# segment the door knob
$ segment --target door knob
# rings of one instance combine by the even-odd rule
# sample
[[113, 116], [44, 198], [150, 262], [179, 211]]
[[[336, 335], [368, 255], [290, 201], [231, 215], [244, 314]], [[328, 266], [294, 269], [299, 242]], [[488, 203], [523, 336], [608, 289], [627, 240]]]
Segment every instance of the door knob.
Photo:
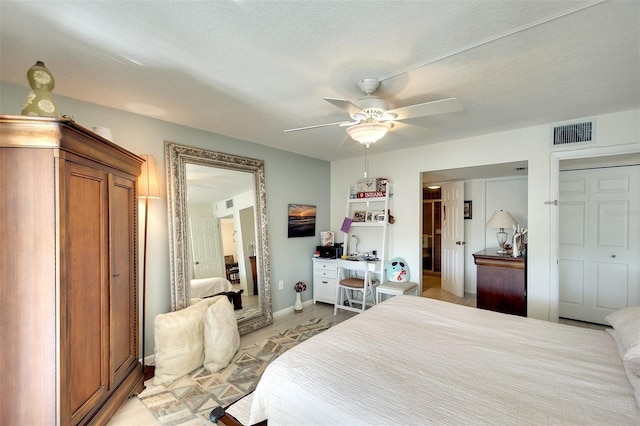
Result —
[[611, 254], [611, 258], [616, 258], [617, 257], [614, 253], [612, 256]]
[[456, 245], [465, 245], [465, 242], [463, 241], [456, 241]]

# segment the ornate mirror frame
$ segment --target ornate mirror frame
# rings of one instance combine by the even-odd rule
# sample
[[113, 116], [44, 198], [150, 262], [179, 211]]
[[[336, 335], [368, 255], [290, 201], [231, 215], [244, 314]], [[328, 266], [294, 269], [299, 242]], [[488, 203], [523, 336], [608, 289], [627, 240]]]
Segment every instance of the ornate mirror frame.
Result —
[[167, 191], [169, 226], [170, 263], [171, 285], [171, 311], [183, 309], [190, 304], [189, 270], [191, 263], [189, 256], [189, 237], [187, 207], [186, 165], [191, 164], [252, 173], [254, 180], [256, 235], [256, 255], [260, 314], [238, 321], [238, 328], [241, 335], [273, 323], [270, 278], [270, 266], [268, 241], [264, 161], [165, 141], [165, 155], [167, 170]]

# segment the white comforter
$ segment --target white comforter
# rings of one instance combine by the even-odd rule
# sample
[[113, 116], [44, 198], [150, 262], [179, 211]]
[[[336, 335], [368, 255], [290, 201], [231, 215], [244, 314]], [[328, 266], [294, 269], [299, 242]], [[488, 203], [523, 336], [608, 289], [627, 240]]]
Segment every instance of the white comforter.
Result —
[[190, 280], [191, 290], [191, 298], [203, 298], [212, 296], [223, 292], [232, 291], [233, 289], [231, 282], [224, 278], [218, 277], [210, 277], [212, 278], [194, 279]]
[[539, 425], [576, 424], [609, 425], [640, 424], [640, 416], [614, 340], [605, 332], [508, 315], [411, 296], [396, 296], [358, 315], [287, 351], [267, 368], [254, 393], [250, 420], [251, 424], [267, 418], [269, 426], [314, 424], [337, 425], [403, 425], [452, 424]]

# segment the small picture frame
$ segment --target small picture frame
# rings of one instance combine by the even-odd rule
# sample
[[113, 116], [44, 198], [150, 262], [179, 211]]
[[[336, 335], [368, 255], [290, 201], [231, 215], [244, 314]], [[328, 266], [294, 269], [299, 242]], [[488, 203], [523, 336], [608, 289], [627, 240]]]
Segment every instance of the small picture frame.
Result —
[[366, 213], [366, 217], [365, 222], [373, 222], [374, 211], [367, 211]]
[[353, 216], [352, 221], [355, 222], [365, 222], [366, 218], [366, 211], [362, 210], [356, 210], [353, 212]]
[[464, 213], [464, 219], [472, 219], [472, 201], [470, 200], [465, 200], [464, 203], [464, 209], [463, 207]]
[[375, 211], [377, 212], [373, 212], [372, 222], [384, 222], [385, 220], [385, 215], [384, 211]]

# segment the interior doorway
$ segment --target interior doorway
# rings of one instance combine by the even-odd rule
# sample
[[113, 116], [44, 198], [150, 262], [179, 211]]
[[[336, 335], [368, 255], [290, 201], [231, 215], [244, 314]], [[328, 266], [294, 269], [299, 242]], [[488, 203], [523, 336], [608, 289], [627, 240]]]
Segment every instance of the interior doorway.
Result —
[[[619, 166], [640, 164], [640, 144], [619, 145], [587, 148], [578, 150], [553, 152], [550, 156], [550, 200], [560, 200], [560, 170], [595, 167], [609, 167], [615, 164]], [[550, 262], [549, 275], [549, 320], [558, 322], [560, 318], [559, 310], [560, 302], [560, 268], [559, 263], [560, 255], [559, 251], [560, 245], [559, 208], [550, 209], [550, 258], [557, 260]], [[638, 267], [637, 260], [634, 267]]]
[[422, 243], [422, 286], [423, 292], [430, 288], [441, 288], [441, 189], [439, 185], [423, 188], [423, 220]]

